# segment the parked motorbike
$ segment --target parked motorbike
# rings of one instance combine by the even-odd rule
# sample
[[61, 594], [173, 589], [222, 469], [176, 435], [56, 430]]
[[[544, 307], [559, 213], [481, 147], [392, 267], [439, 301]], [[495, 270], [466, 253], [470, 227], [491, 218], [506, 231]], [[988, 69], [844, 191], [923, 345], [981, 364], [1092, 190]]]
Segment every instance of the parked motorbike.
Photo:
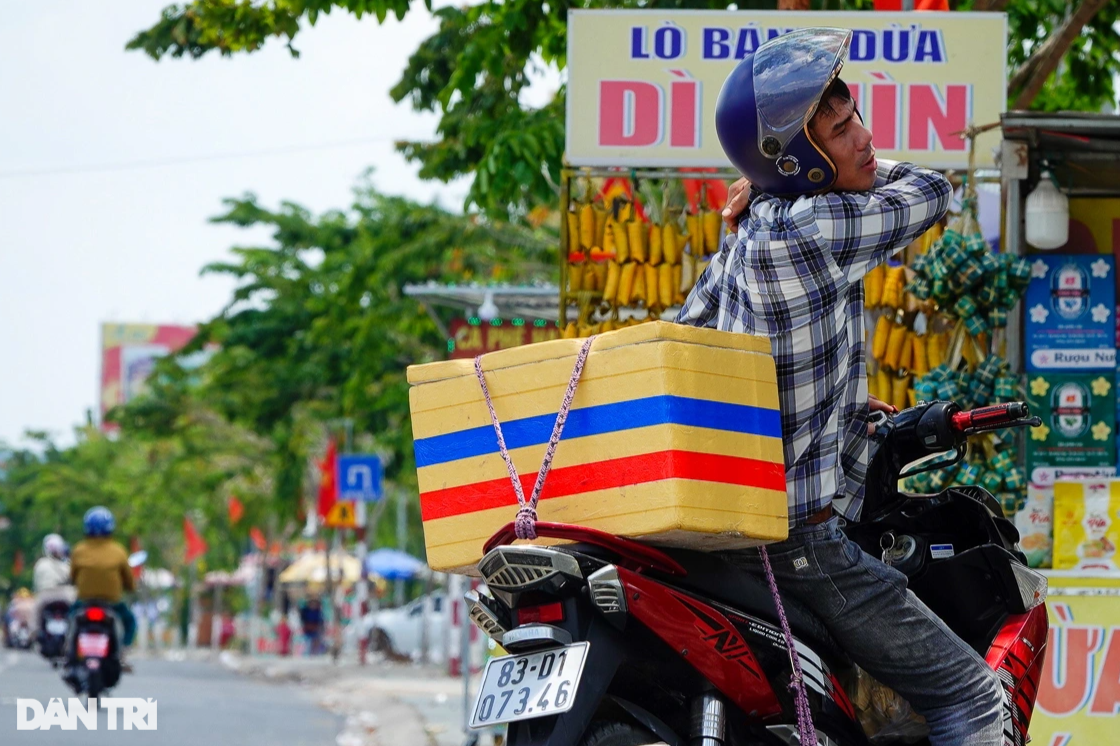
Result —
[[53, 667], [57, 668], [65, 658], [66, 640], [69, 628], [68, 620], [70, 608], [70, 604], [63, 600], [54, 600], [43, 605], [40, 615], [40, 628], [38, 632], [39, 653], [51, 663]]
[[116, 617], [109, 606], [87, 601], [85, 606], [75, 615], [67, 644], [67, 664], [62, 678], [79, 696], [84, 695], [90, 698], [98, 698], [106, 691], [117, 685], [121, 674], [120, 651]]
[[[730, 565], [717, 555], [677, 549], [658, 549], [589, 528], [538, 522], [537, 535], [575, 542], [558, 546], [513, 546], [513, 523], [491, 538], [478, 568], [492, 595], [468, 595], [469, 617], [511, 654], [489, 662], [469, 721], [474, 728], [507, 722], [510, 745], [589, 746], [799, 744], [795, 701], [788, 687], [794, 670], [766, 580]], [[844, 531], [867, 552], [888, 555], [893, 565], [908, 576], [909, 587], [996, 670], [1005, 687], [1005, 745], [1025, 744], [1047, 640], [1046, 578], [1028, 568], [1017, 544], [1019, 535], [991, 494], [978, 487], [953, 487], [933, 496], [899, 493], [898, 478], [960, 461], [967, 450], [967, 435], [1039, 424], [1023, 403], [1014, 403], [967, 411], [950, 402], [925, 403], [877, 422], [878, 449], [871, 462], [861, 520]], [[852, 695], [869, 681], [831, 638], [823, 622], [792, 598], [783, 597], [820, 745], [831, 746], [928, 742], [915, 728], [868, 733], [866, 703]], [[879, 701], [899, 696], [872, 680]]]

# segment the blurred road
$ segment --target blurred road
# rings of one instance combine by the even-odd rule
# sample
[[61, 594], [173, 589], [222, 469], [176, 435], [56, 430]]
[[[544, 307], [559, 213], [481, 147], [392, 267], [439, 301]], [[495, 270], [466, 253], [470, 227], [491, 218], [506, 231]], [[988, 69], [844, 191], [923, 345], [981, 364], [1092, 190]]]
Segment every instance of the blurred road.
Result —
[[65, 732], [54, 726], [50, 731], [16, 731], [16, 698], [33, 698], [46, 705], [51, 697], [73, 697], [56, 672], [37, 654], [0, 650], [0, 744], [7, 746], [198, 746], [202, 744], [236, 744], [240, 746], [333, 746], [346, 718], [320, 708], [309, 691], [294, 686], [262, 682], [238, 675], [215, 664], [198, 661], [136, 660], [137, 673], [126, 677], [110, 696], [152, 698], [158, 702], [158, 731], [123, 731], [118, 717], [118, 731], [108, 731], [108, 714], [102, 711], [97, 732], [86, 731], [80, 723], [77, 731]]

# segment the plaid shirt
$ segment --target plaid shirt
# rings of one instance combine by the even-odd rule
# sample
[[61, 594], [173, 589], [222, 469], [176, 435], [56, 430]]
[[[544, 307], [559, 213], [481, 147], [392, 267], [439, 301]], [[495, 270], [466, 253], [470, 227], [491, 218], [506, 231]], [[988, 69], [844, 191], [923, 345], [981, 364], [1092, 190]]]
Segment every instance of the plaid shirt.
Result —
[[864, 344], [863, 276], [930, 228], [948, 210], [952, 188], [941, 174], [906, 163], [880, 162], [875, 188], [867, 192], [835, 192], [789, 200], [753, 192], [749, 212], [699, 279], [678, 316], [677, 323], [770, 337], [776, 366], [791, 526], [797, 525], [835, 500], [837, 510], [851, 520], [859, 517], [868, 462], [867, 418], [869, 413]]

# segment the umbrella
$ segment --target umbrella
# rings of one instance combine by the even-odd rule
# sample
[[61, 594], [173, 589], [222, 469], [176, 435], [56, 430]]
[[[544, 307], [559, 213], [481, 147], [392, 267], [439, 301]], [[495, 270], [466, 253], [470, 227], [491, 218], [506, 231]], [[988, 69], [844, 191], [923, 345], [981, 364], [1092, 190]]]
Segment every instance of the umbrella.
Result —
[[388, 548], [381, 548], [367, 555], [365, 562], [365, 568], [368, 573], [377, 575], [387, 580], [407, 580], [423, 573], [428, 569], [424, 562], [404, 552]]
[[[280, 584], [287, 585], [305, 583], [315, 585], [323, 585], [326, 581], [326, 556], [323, 552], [303, 555], [279, 575]], [[336, 582], [341, 581], [341, 585], [348, 586], [360, 579], [360, 564], [356, 559], [348, 555], [332, 553], [331, 560], [331, 573]]]

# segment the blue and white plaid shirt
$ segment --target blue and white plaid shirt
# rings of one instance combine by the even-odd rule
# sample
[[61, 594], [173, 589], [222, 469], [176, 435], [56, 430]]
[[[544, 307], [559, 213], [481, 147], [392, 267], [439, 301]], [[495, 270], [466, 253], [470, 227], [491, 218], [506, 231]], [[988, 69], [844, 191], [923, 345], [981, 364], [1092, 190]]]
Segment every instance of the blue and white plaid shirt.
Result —
[[863, 276], [938, 222], [948, 208], [953, 188], [941, 174], [907, 163], [880, 161], [875, 188], [867, 192], [836, 192], [790, 200], [755, 193], [748, 213], [693, 288], [676, 322], [770, 337], [777, 372], [791, 527], [799, 524], [831, 503], [849, 519], [859, 518], [868, 463], [868, 397], [864, 345]]

